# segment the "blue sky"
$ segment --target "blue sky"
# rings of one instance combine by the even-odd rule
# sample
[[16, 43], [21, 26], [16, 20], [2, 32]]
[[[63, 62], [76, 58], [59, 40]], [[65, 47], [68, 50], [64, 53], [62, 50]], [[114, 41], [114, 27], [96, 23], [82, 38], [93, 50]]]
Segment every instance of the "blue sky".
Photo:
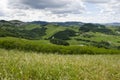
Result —
[[88, 22], [99, 23], [105, 23], [116, 22], [120, 22], [120, 0], [1, 0], [0, 3], [0, 19], [9, 20], [15, 20], [30, 21], [39, 20], [44, 21], [55, 22], [74, 21]]

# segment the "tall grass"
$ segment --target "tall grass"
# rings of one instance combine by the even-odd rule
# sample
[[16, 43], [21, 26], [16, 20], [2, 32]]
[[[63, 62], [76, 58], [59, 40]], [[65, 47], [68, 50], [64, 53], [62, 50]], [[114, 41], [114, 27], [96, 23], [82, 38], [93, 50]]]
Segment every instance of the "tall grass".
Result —
[[49, 44], [42, 43], [42, 42], [40, 43], [30, 40], [21, 39], [17, 38], [11, 38], [7, 37], [9, 38], [0, 38], [0, 48], [11, 49], [15, 49], [27, 51], [41, 52], [44, 53], [52, 53], [67, 54], [120, 54], [120, 50], [114, 50], [99, 48], [88, 46], [61, 46]]
[[12, 50], [7, 51], [7, 50], [0, 49], [0, 80], [119, 80], [120, 78], [120, 55], [66, 55], [48, 54], [41, 54], [43, 53], [38, 54], [33, 52], [27, 52]]

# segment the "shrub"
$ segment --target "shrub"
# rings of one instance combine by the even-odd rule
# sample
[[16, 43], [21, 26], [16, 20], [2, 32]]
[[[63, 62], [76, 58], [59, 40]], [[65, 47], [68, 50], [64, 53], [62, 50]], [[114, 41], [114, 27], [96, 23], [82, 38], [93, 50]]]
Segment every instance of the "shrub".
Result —
[[110, 43], [106, 41], [100, 41], [102, 42], [98, 42], [98, 43], [94, 45], [97, 46], [99, 48], [106, 48], [106, 49], [110, 48]]
[[69, 45], [69, 43], [63, 40], [57, 39], [51, 39], [50, 42], [54, 44], [67, 46]]
[[91, 34], [86, 34], [88, 33], [81, 35], [86, 38], [90, 38], [95, 36]]
[[49, 44], [45, 44], [36, 42], [32, 40], [19, 39], [15, 38], [0, 38], [0, 48], [11, 49], [16, 49], [26, 51], [42, 52], [43, 53], [52, 53], [67, 54], [120, 54], [120, 51], [119, 50], [115, 50], [109, 49], [99, 48], [88, 46], [64, 46]]
[[89, 32], [90, 31], [95, 32], [99, 32], [107, 34], [112, 34], [113, 35], [114, 34], [112, 30], [107, 28], [103, 25], [97, 24], [85, 23], [87, 24], [82, 25], [79, 29], [79, 31], [84, 32]]
[[120, 46], [119, 46], [116, 48], [120, 50]]
[[72, 30], [68, 29], [67, 30], [61, 31], [58, 32], [51, 36], [49, 39], [52, 39], [53, 37], [58, 39], [65, 40], [69, 40], [71, 36], [75, 36], [76, 34], [76, 32]]

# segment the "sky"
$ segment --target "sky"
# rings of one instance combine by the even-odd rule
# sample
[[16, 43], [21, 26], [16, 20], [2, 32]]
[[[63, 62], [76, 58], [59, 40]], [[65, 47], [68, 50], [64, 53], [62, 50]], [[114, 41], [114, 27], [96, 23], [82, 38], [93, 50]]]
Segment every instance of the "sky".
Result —
[[30, 21], [40, 21], [57, 22], [74, 21], [86, 22], [99, 23], [107, 23], [116, 22], [120, 22], [120, 0], [0, 0], [0, 20], [13, 20]]

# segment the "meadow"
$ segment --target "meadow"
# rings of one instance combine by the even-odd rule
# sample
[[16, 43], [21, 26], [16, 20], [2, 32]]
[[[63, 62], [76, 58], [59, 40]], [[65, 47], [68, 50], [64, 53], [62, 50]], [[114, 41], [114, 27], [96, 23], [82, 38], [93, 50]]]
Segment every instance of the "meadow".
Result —
[[115, 55], [116, 54], [120, 54], [120, 50], [115, 49], [111, 49], [99, 48], [91, 46], [79, 46], [77, 45], [73, 46], [75, 45], [65, 46], [55, 45], [50, 43], [49, 41], [45, 40], [29, 40], [20, 38], [6, 37], [2, 37], [4, 38], [0, 38], [0, 48], [3, 48], [9, 50], [14, 49], [25, 51], [39, 52], [46, 53], [50, 54], [48, 53], [52, 53], [56, 54], [55, 53], [67, 55], [68, 54], [75, 54], [73, 55], [77, 54], [75, 55], [80, 54], [89, 54], [93, 55], [97, 54], [95, 55], [103, 54], [108, 55], [106, 54], [111, 54]]
[[25, 22], [19, 21], [13, 20], [15, 21], [9, 21], [1, 20], [0, 23], [0, 80], [120, 80], [120, 40], [119, 27], [108, 27], [105, 25], [96, 24], [84, 23], [70, 23], [72, 22], [66, 23], [57, 23], [35, 22]]
[[0, 49], [0, 80], [119, 80], [120, 78], [120, 55], [64, 55], [52, 54], [47, 54], [32, 52], [27, 52], [14, 50], [10, 50]]

